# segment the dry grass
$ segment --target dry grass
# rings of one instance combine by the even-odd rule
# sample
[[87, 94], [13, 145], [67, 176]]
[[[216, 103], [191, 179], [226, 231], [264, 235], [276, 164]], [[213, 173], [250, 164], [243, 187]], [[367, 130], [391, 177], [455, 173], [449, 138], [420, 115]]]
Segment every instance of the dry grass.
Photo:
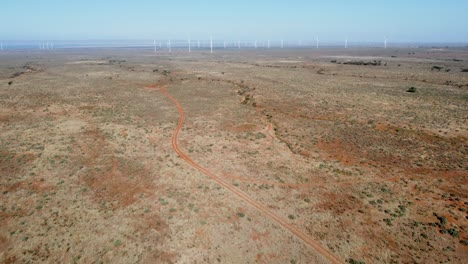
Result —
[[[158, 84], [164, 83], [169, 91], [184, 107], [186, 120], [179, 137], [179, 146], [198, 163], [208, 168], [312, 237], [344, 260], [361, 260], [367, 263], [432, 262], [463, 263], [467, 258], [467, 167], [466, 163], [468, 76], [458, 69], [467, 67], [467, 50], [351, 50], [310, 50], [226, 52], [210, 56], [198, 53], [150, 56], [144, 51], [85, 51], [46, 53], [4, 53], [0, 62], [0, 258], [4, 263], [26, 262], [107, 263], [218, 263], [309, 263], [323, 261], [316, 253], [287, 231], [189, 166], [175, 154], [171, 146], [171, 137], [178, 118], [176, 106], [158, 91]], [[381, 66], [347, 65], [338, 62], [382, 60]], [[451, 71], [430, 71], [435, 64]], [[414, 94], [405, 92], [411, 86], [418, 88]]]

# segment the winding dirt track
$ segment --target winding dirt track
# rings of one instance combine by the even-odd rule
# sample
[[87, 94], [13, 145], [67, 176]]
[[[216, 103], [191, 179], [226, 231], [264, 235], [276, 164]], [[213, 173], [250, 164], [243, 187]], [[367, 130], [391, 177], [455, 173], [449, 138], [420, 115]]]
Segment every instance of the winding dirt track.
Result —
[[[297, 237], [299, 238], [321, 255], [332, 263], [344, 263], [329, 250], [297, 228], [289, 224], [287, 221], [270, 210], [264, 205], [256, 201], [245, 193], [216, 175], [208, 169], [198, 164], [194, 161], [179, 148], [178, 143], [178, 136], [185, 120], [185, 114], [182, 106], [177, 99], [170, 94], [164, 86], [163, 86], [158, 90], [176, 104], [180, 116], [176, 127], [172, 136], [172, 146], [175, 152], [183, 159], [193, 167], [206, 175], [216, 182], [236, 195], [246, 202], [253, 206], [276, 222], [281, 226], [288, 230]], [[155, 86], [145, 86], [148, 88], [155, 88]]]

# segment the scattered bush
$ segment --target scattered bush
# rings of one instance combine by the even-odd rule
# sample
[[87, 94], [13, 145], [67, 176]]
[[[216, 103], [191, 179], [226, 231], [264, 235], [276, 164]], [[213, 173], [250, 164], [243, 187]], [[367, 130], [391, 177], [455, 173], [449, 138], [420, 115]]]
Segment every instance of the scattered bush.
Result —
[[415, 87], [412, 87], [408, 88], [407, 92], [411, 93], [415, 93], [416, 92], [416, 88]]
[[351, 258], [346, 261], [350, 264], [366, 264], [364, 263], [366, 262], [362, 261], [355, 260]]
[[351, 61], [345, 62], [342, 64], [349, 65], [360, 65], [369, 66], [367, 65], [374, 66], [379, 66], [381, 65], [381, 61], [374, 60], [374, 61], [365, 62], [363, 61]]
[[437, 224], [440, 228], [444, 228], [445, 226], [448, 222], [446, 218], [447, 217], [441, 216], [437, 215], [439, 214], [434, 213], [434, 217], [435, 215], [436, 217], [439, 221], [439, 223]]
[[17, 72], [15, 73], [14, 74], [9, 77], [11, 78], [15, 78], [20, 76], [26, 72]]
[[459, 236], [459, 232], [458, 230], [454, 228], [449, 228], [451, 229], [447, 229], [447, 232], [453, 237], [458, 238]]
[[392, 221], [392, 219], [388, 218], [383, 219], [383, 221], [389, 226], [393, 226]]

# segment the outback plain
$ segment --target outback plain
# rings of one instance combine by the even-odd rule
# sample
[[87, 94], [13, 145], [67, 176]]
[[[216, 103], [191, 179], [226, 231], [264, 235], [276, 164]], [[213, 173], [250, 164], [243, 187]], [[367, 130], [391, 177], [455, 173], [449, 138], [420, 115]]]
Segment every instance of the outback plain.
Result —
[[467, 157], [468, 123], [468, 48], [322, 48], [217, 50], [213, 53], [196, 50], [153, 53], [151, 49], [76, 49], [45, 51], [5, 51], [0, 53], [0, 262], [5, 263], [402, 263], [466, 263], [468, 259], [468, 167]]

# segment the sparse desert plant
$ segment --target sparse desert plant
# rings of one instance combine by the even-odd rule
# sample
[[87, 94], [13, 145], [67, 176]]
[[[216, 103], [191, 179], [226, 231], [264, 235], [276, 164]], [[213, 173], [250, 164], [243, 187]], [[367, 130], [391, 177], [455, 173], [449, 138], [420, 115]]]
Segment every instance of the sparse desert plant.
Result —
[[407, 92], [411, 93], [415, 93], [416, 92], [416, 88], [415, 87], [412, 87], [408, 88]]
[[364, 263], [366, 262], [362, 261], [355, 260], [351, 258], [346, 261], [350, 264], [366, 264]]
[[459, 232], [458, 230], [454, 228], [449, 228], [451, 229], [447, 229], [447, 232], [453, 237], [458, 238], [459, 236]]
[[389, 226], [393, 226], [392, 219], [388, 218], [383, 219], [383, 221]]

